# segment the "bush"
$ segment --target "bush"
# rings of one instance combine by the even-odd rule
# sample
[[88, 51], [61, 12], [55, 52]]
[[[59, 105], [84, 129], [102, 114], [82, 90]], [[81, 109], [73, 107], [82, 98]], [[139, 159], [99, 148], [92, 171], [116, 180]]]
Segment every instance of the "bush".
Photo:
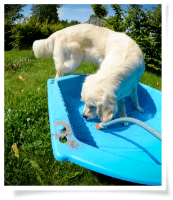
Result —
[[161, 21], [161, 5], [157, 5], [157, 6], [152, 8], [152, 11], [145, 11], [142, 7], [142, 5], [136, 4], [129, 5], [128, 10], [128, 11], [123, 10], [120, 5], [121, 4], [113, 4], [115, 5], [111, 5], [113, 9], [115, 12], [115, 16], [111, 16], [107, 19], [105, 19], [106, 21], [105, 25], [110, 29], [119, 32], [126, 32], [126, 34], [136, 41], [136, 42], [141, 48], [144, 54], [146, 69], [159, 73], [161, 73], [161, 26], [162, 28]]
[[4, 27], [5, 31], [4, 40], [4, 48], [5, 50], [9, 50], [12, 49], [12, 44], [11, 44], [13, 40], [12, 39], [10, 36], [11, 36], [11, 30], [13, 25], [12, 25], [11, 21], [7, 19], [6, 21], [5, 19]]
[[151, 10], [153, 11], [148, 11], [146, 12], [143, 10], [141, 5], [134, 5], [130, 5], [130, 6], [128, 10], [128, 16], [125, 16], [125, 23], [127, 27], [127, 34], [137, 42], [140, 46], [144, 54], [144, 58], [146, 63], [146, 68], [152, 70], [156, 71], [161, 72], [161, 5], [159, 5]]
[[40, 39], [44, 39], [48, 37], [53, 33], [64, 28], [68, 26], [67, 24], [63, 23], [60, 22], [55, 24], [54, 22], [53, 22], [49, 24], [48, 21], [48, 19], [45, 23], [41, 23], [34, 17], [29, 18], [31, 19], [26, 18], [24, 21], [20, 22], [19, 22], [15, 25], [13, 25], [11, 32], [11, 38], [13, 38], [12, 44], [13, 48], [13, 49], [20, 50], [25, 49], [29, 49], [31, 48], [34, 41]]

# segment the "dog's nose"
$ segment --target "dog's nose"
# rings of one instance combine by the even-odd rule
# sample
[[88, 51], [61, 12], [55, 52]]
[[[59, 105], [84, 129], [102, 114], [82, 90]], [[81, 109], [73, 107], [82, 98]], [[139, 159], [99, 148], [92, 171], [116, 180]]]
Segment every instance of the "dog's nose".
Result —
[[88, 117], [84, 114], [82, 114], [83, 119], [84, 118], [86, 118]]

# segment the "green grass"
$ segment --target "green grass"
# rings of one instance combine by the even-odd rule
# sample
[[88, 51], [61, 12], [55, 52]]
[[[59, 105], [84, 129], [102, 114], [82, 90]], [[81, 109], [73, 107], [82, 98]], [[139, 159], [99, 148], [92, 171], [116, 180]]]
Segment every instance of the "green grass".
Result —
[[[47, 90], [47, 80], [50, 78], [54, 78], [56, 73], [53, 59], [44, 60], [36, 59], [32, 51], [31, 50], [19, 51], [12, 51], [5, 52], [5, 68], [4, 66], [5, 71], [4, 75], [5, 81], [4, 97], [5, 101], [4, 127], [5, 127], [5, 178], [4, 184], [7, 185], [129, 185], [130, 183], [102, 175], [79, 166], [70, 162], [59, 162], [54, 158], [52, 150], [50, 132], [48, 113]], [[161, 77], [146, 71], [142, 77], [141, 82], [142, 82], [155, 88], [161, 90]], [[90, 63], [83, 63], [75, 73], [94, 73], [97, 71], [98, 67]], [[19, 156], [16, 156], [17, 152], [12, 146], [16, 143]], [[20, 74], [25, 80], [24, 82], [18, 78]]]

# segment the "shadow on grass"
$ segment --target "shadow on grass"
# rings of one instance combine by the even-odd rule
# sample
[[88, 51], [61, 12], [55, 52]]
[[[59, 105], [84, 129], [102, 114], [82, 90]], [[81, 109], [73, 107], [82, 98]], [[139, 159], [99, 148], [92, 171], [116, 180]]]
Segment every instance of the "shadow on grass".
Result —
[[135, 183], [121, 180], [119, 179], [113, 178], [99, 173], [95, 172], [92, 171], [93, 175], [96, 177], [97, 177], [98, 180], [100, 184], [106, 185], [109, 186], [146, 186], [144, 185]]

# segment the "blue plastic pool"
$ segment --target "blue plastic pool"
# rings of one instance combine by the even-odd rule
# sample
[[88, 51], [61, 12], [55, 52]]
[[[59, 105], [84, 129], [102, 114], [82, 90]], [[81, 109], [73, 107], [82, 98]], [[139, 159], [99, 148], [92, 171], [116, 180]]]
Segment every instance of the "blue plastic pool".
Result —
[[[82, 117], [84, 103], [80, 101], [82, 85], [86, 76], [87, 75], [70, 75], [55, 79], [49, 79], [47, 83], [48, 89], [48, 96], [49, 118], [50, 124], [52, 145], [54, 156], [58, 161], [70, 161], [94, 171], [113, 177], [131, 182], [149, 185], [162, 185], [162, 142], [142, 128], [134, 124], [130, 124], [127, 128], [121, 124], [112, 125], [102, 130], [96, 130], [95, 125], [101, 121], [99, 119], [87, 120]], [[139, 119], [156, 130], [161, 133], [161, 92], [146, 85], [140, 83], [138, 86], [139, 102], [140, 106], [144, 109], [144, 113], [139, 113], [134, 107], [131, 98], [127, 97], [125, 100], [127, 116]], [[113, 118], [118, 118], [118, 114]], [[66, 139], [64, 144], [62, 139]], [[66, 130], [62, 130], [64, 126]]]

